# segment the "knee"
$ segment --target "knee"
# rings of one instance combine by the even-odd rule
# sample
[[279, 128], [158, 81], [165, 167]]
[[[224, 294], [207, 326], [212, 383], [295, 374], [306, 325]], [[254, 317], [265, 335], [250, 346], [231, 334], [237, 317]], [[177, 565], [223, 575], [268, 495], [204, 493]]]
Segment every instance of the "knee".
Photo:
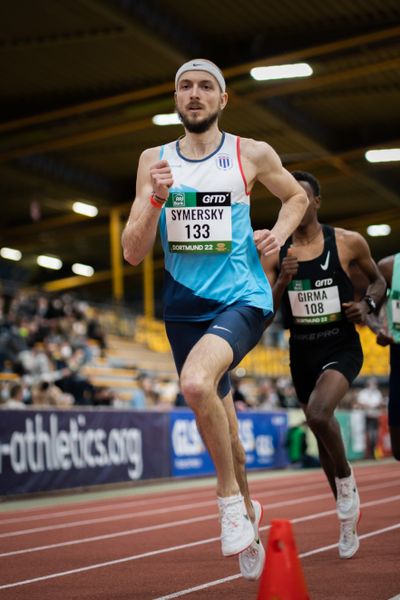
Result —
[[202, 406], [212, 390], [208, 380], [204, 373], [197, 371], [183, 370], [181, 376], [180, 385], [182, 394], [184, 397], [186, 402], [193, 410], [197, 411]]
[[323, 433], [329, 426], [330, 419], [330, 415], [324, 411], [319, 409], [311, 409], [306, 412], [306, 419], [307, 423], [312, 431], [317, 434], [318, 433]]

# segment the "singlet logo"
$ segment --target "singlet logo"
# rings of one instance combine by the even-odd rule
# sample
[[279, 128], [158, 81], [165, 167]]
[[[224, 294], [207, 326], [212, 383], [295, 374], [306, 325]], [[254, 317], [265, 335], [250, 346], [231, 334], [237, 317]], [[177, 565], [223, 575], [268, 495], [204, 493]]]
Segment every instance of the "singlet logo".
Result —
[[226, 154], [219, 154], [216, 159], [216, 163], [218, 168], [222, 170], [228, 170], [232, 168], [233, 164], [232, 160], [230, 156]]
[[197, 198], [197, 202], [198, 206], [231, 206], [231, 192], [210, 192], [206, 193], [202, 192], [197, 192], [196, 196]]
[[329, 278], [327, 279], [316, 280], [315, 283], [315, 287], [319, 288], [320, 287], [327, 286], [331, 286], [333, 283], [333, 279], [331, 278]]
[[320, 264], [321, 269], [325, 271], [328, 269], [330, 257], [330, 250], [329, 250], [326, 257], [325, 262], [322, 264]]

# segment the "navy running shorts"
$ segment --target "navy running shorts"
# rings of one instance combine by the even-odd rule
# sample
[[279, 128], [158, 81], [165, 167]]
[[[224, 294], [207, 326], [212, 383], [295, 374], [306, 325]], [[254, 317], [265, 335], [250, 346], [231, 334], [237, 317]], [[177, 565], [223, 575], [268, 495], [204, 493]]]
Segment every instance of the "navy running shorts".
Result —
[[217, 391], [220, 398], [224, 398], [231, 390], [229, 371], [236, 367], [247, 353], [257, 344], [261, 337], [265, 328], [265, 318], [261, 309], [249, 306], [236, 306], [230, 307], [210, 321], [183, 322], [171, 321], [165, 321], [166, 332], [171, 346], [177, 371], [179, 375], [190, 351], [204, 334], [214, 334], [226, 340], [233, 350], [233, 360], [227, 371], [222, 377], [218, 385]]

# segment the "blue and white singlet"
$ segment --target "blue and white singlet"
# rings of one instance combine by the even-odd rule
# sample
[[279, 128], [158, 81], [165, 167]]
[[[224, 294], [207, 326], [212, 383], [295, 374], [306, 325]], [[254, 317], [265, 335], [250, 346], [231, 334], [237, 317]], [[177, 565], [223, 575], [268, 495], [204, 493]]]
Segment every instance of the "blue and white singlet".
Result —
[[229, 306], [252, 306], [262, 309], [266, 317], [273, 311], [271, 288], [263, 271], [253, 239], [253, 232], [250, 220], [250, 200], [240, 160], [240, 138], [224, 132], [220, 145], [212, 154], [201, 160], [187, 159], [180, 153], [178, 140], [161, 147], [161, 158], [167, 160], [172, 170], [174, 183], [160, 217], [160, 230], [165, 259], [164, 302], [164, 319], [171, 321], [200, 321], [211, 320]]

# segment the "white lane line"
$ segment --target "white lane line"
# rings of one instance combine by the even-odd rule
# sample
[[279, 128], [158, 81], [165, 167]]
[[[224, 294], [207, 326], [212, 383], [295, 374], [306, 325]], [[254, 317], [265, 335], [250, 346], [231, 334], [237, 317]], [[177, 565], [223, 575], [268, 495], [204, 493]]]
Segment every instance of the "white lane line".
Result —
[[[0, 538], [4, 538], [20, 536], [40, 532], [49, 531], [53, 531], [57, 529], [68, 529], [73, 526], [79, 526], [114, 521], [130, 519], [134, 517], [153, 516], [157, 514], [162, 514], [176, 512], [180, 512], [183, 510], [211, 506], [215, 507], [215, 500], [205, 502], [166, 508], [149, 511], [144, 511], [130, 515], [116, 515], [112, 517], [108, 517], [71, 523], [67, 523], [45, 527], [4, 533], [0, 534]], [[332, 497], [329, 493], [324, 493], [301, 498], [268, 504], [268, 508], [297, 505], [306, 502], [310, 502], [324, 499]], [[205, 516], [205, 519], [216, 519], [216, 514], [215, 513]], [[258, 497], [262, 496], [259, 493]]]
[[[186, 525], [194, 523], [208, 521], [206, 520], [216, 519], [216, 515], [213, 514], [160, 524], [116, 532], [95, 536], [56, 543], [0, 553], [0, 558], [8, 557], [33, 552], [44, 551], [52, 549], [92, 542], [96, 542], [108, 539], [112, 539], [146, 532]], [[268, 509], [273, 508], [297, 504], [317, 499], [321, 499], [320, 495], [305, 498], [272, 504], [268, 504]], [[400, 494], [382, 499], [362, 503], [362, 508], [366, 508], [370, 506], [374, 506], [400, 500]], [[335, 514], [337, 510], [333, 509], [297, 519], [292, 519], [293, 523], [306, 521]], [[260, 531], [267, 530], [270, 526], [260, 527]], [[329, 495], [324, 496], [329, 498]]]
[[[174, 496], [163, 496], [159, 498], [132, 500], [124, 502], [108, 504], [102, 506], [86, 507], [79, 509], [78, 508], [61, 511], [53, 511], [49, 514], [42, 514], [28, 515], [0, 520], [0, 526], [7, 524], [18, 523], [26, 521], [47, 520], [55, 518], [76, 515], [76, 514], [81, 515], [87, 513], [91, 514], [97, 512], [103, 512], [120, 510], [122, 508], [135, 508], [138, 506], [154, 504], [159, 504], [166, 499], [172, 501], [179, 501], [201, 496], [213, 495], [213, 489], [206, 491], [202, 490], [197, 493], [191, 493], [181, 494]], [[51, 510], [51, 507], [46, 507], [46, 510]]]
[[[198, 517], [139, 528], [84, 538], [80, 538], [73, 540], [40, 546], [0, 553], [0, 558], [24, 554], [26, 553], [42, 551], [74, 545], [111, 539], [147, 532], [176, 527], [209, 520], [217, 518], [214, 514]], [[332, 509], [327, 511], [292, 519], [292, 523], [302, 522], [336, 514], [336, 509]], [[366, 502], [361, 505], [363, 509], [369, 507], [392, 502], [400, 500], [400, 494], [382, 499]], [[268, 505], [268, 508], [287, 505], [287, 503], [293, 503], [298, 504], [308, 501], [303, 499], [299, 499], [295, 501], [289, 501], [272, 505]], [[260, 527], [260, 531], [264, 531], [270, 528], [268, 526]]]
[[[212, 581], [192, 588], [188, 588], [175, 593], [170, 594], [166, 596], [158, 597], [152, 600], [170, 600], [212, 587], [240, 578], [241, 578], [241, 573], [222, 579]], [[363, 539], [383, 534], [396, 529], [400, 528], [400, 523], [396, 523], [398, 524], [364, 534], [359, 536], [360, 539]], [[311, 551], [300, 554], [298, 558], [305, 558], [312, 555], [328, 551], [337, 547], [337, 544], [334, 544], [317, 548]], [[390, 600], [397, 600], [400, 596], [397, 596]]]
[[[8, 532], [0, 533], [0, 539], [26, 535], [43, 532], [67, 529], [95, 524], [112, 522], [148, 516], [161, 515], [167, 513], [177, 512], [210, 506], [215, 506], [215, 500], [201, 502], [171, 507], [171, 506], [159, 509], [143, 511], [132, 514], [115, 515], [106, 517], [70, 522]], [[359, 488], [359, 492], [379, 490], [399, 485], [398, 479], [389, 482], [365, 486]], [[279, 502], [272, 504], [267, 504], [266, 507], [274, 508], [275, 507], [295, 505], [304, 501], [301, 497], [296, 499], [287, 501], [283, 503]], [[308, 497], [306, 501], [310, 501], [324, 499], [332, 496], [328, 493], [324, 493]], [[270, 495], [270, 491], [254, 495], [258, 498], [264, 498]], [[305, 489], [309, 489], [312, 487], [307, 485]], [[210, 518], [215, 518], [211, 515]]]
[[[89, 507], [81, 510], [75, 509], [53, 512], [49, 515], [43, 514], [30, 517], [27, 515], [22, 518], [13, 518], [0, 520], [0, 525], [16, 523], [27, 521], [46, 520], [53, 518], [68, 516], [79, 514], [107, 511], [108, 510], [116, 511], [122, 508], [136, 508], [137, 506], [153, 504], [160, 504], [165, 498], [171, 501], [194, 498], [198, 499], [199, 495], [204, 495], [209, 496], [214, 494], [214, 490], [210, 490], [206, 492], [202, 491], [201, 494], [193, 492], [175, 496], [145, 500], [131, 501], [120, 503], [109, 504], [105, 506], [91, 508]], [[281, 495], [285, 491], [292, 493], [304, 491], [315, 488], [326, 487], [326, 482], [322, 479], [320, 482], [291, 486], [283, 490], [282, 488], [262, 493], [265, 496], [270, 496]], [[374, 477], [370, 479], [376, 480]]]
[[[206, 496], [214, 493], [214, 489], [211, 485], [209, 490], [200, 490], [174, 495], [164, 495], [159, 498], [137, 499], [121, 502], [116, 501], [112, 503], [108, 503], [101, 506], [88, 506], [66, 510], [58, 511], [53, 511], [49, 514], [45, 513], [28, 515], [24, 514], [17, 517], [2, 519], [0, 518], [0, 526], [15, 523], [20, 523], [26, 521], [47, 520], [60, 517], [86, 514], [87, 513], [91, 514], [96, 512], [120, 510], [122, 508], [135, 508], [139, 506], [159, 503], [165, 498], [170, 501], [190, 499], [191, 498], [199, 498], [199, 496]], [[320, 482], [290, 486], [267, 492], [266, 493], [271, 496], [279, 494], [286, 491], [290, 493], [297, 491], [301, 491], [327, 485], [322, 478]], [[357, 482], [361, 484], [368, 481], [378, 481], [381, 479], [390, 478], [393, 473], [387, 472], [372, 474], [365, 474], [361, 471], [357, 473]], [[252, 487], [270, 482], [275, 480], [258, 480], [253, 482]], [[48, 511], [52, 508], [48, 506], [34, 509], [26, 509], [26, 511], [35, 510]], [[315, 472], [316, 476], [321, 473]]]
[[[177, 546], [169, 547], [144, 553], [94, 564], [62, 572], [55, 573], [26, 580], [23, 580], [7, 584], [0, 585], [0, 590], [29, 584], [65, 576], [67, 575], [74, 574], [123, 563], [167, 553], [220, 541], [220, 536], [210, 538]], [[294, 523], [298, 523], [315, 518], [326, 516], [327, 511], [289, 520]], [[360, 539], [373, 536], [400, 527], [400, 522], [395, 525], [366, 534], [360, 535]], [[376, 501], [371, 501], [369, 505], [399, 500], [400, 496], [395, 496], [389, 499], [383, 499]], [[334, 544], [322, 548], [328, 549], [335, 548], [338, 544]], [[261, 532], [270, 529], [270, 525], [260, 528]], [[310, 553], [315, 553], [325, 551], [316, 549]], [[311, 552], [303, 554], [306, 556]], [[336, 511], [328, 511], [333, 513]]]
[[3, 585], [0, 585], [0, 590], [16, 587], [28, 584], [64, 576], [88, 571], [113, 565], [120, 564], [143, 558], [154, 556], [156, 554], [160, 554], [172, 552], [190, 547], [194, 547], [206, 544], [220, 539], [216, 537], [187, 544], [166, 548], [159, 551], [153, 551], [141, 554], [122, 558], [95, 564], [62, 572], [55, 573], [48, 575]]
[[71, 540], [63, 542], [17, 550], [8, 552], [0, 553], [0, 558], [24, 554], [26, 553], [42, 551], [74, 545], [77, 545], [90, 542], [94, 542], [147, 532], [157, 530], [187, 525], [212, 519], [216, 519], [215, 515], [210, 516], [205, 516], [193, 518], [156, 525], [127, 530], [120, 532], [101, 535], [86, 538]]

